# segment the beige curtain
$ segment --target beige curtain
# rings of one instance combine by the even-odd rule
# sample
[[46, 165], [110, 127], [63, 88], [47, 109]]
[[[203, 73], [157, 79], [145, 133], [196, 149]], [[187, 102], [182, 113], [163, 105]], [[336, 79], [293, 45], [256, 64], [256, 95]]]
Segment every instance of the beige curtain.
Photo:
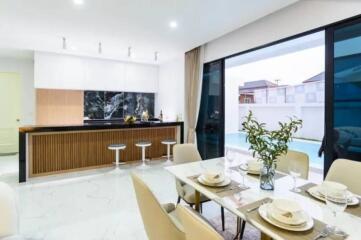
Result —
[[201, 90], [202, 83], [203, 63], [204, 58], [203, 53], [203, 46], [194, 49], [190, 51], [185, 53], [185, 97], [186, 101], [185, 105], [186, 125], [187, 143], [196, 143], [196, 135], [195, 130], [197, 122], [199, 110]]

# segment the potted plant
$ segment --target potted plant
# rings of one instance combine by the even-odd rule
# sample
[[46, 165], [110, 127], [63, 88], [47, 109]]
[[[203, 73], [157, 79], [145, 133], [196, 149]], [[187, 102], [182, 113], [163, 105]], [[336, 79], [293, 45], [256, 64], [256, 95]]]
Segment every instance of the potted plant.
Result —
[[266, 190], [274, 190], [274, 180], [275, 170], [277, 166], [277, 159], [280, 155], [288, 153], [288, 144], [292, 139], [292, 135], [298, 131], [298, 129], [302, 127], [302, 120], [296, 118], [292, 118], [286, 123], [279, 122], [279, 130], [266, 130], [266, 123], [259, 123], [253, 115], [252, 111], [249, 111], [249, 114], [245, 117], [245, 121], [242, 123], [243, 129], [246, 133], [246, 141], [250, 143], [249, 151], [251, 149], [253, 157], [257, 158], [262, 164], [260, 175], [260, 188]]

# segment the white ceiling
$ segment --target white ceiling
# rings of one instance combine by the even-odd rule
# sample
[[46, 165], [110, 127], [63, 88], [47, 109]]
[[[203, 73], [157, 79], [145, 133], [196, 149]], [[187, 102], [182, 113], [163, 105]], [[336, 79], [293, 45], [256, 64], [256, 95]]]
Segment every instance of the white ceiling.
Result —
[[[121, 60], [130, 60], [127, 56], [128, 46], [132, 46], [133, 62], [154, 63], [154, 52], [159, 51], [159, 64], [182, 54], [186, 51], [236, 29], [293, 3], [297, 0], [168, 0], [84, 0], [84, 4], [80, 6], [74, 5], [72, 0], [0, 0], [0, 48], [10, 48], [63, 53]], [[68, 51], [62, 50], [62, 36], [67, 38]], [[169, 28], [169, 22], [173, 20], [177, 21], [179, 26], [175, 29]], [[98, 55], [98, 42], [102, 42], [102, 54]]]

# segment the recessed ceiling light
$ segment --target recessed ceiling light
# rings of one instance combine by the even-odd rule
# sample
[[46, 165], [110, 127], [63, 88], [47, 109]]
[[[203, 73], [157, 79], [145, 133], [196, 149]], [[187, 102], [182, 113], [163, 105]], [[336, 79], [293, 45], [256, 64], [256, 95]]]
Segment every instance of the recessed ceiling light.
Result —
[[169, 26], [169, 27], [175, 29], [173, 28], [177, 28], [178, 24], [176, 21], [170, 21]]
[[73, 0], [74, 4], [77, 5], [83, 5], [84, 4], [84, 0]]

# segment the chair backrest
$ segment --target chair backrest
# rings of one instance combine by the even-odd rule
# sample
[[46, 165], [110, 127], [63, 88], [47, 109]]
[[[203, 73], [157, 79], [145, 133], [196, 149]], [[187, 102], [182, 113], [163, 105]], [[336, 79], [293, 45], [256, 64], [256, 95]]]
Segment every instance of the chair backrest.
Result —
[[149, 240], [184, 240], [185, 238], [184, 232], [180, 229], [177, 226], [162, 207], [151, 191], [145, 183], [136, 175], [132, 174], [131, 176], [135, 190], [137, 200], [139, 208], [143, 221], [144, 226]]
[[325, 180], [338, 182], [343, 184], [347, 186], [350, 191], [356, 194], [361, 195], [361, 162], [354, 161], [345, 159], [336, 159], [332, 164], [326, 176]]
[[277, 159], [277, 170], [281, 172], [288, 173], [290, 164], [296, 164], [299, 168], [301, 175], [300, 177], [307, 180], [309, 175], [309, 158], [307, 154], [306, 153], [290, 150], [288, 150], [287, 154], [285, 154], [281, 156]]
[[207, 221], [192, 209], [186, 206], [178, 205], [177, 208], [177, 212], [180, 217], [182, 223], [184, 227], [186, 238], [186, 240], [199, 240], [203, 239], [210, 240], [223, 240], [224, 238], [217, 232], [215, 230]]
[[195, 144], [190, 144], [186, 143], [188, 144], [176, 144], [173, 148], [173, 154], [174, 162], [177, 163], [185, 163], [190, 162], [201, 161], [202, 159]]
[[17, 209], [16, 204], [17, 203], [15, 194], [12, 188], [8, 185], [6, 183], [0, 182], [0, 216], [1, 214], [0, 221], [0, 238], [2, 239], [3, 237], [15, 235], [18, 233], [18, 213]]

